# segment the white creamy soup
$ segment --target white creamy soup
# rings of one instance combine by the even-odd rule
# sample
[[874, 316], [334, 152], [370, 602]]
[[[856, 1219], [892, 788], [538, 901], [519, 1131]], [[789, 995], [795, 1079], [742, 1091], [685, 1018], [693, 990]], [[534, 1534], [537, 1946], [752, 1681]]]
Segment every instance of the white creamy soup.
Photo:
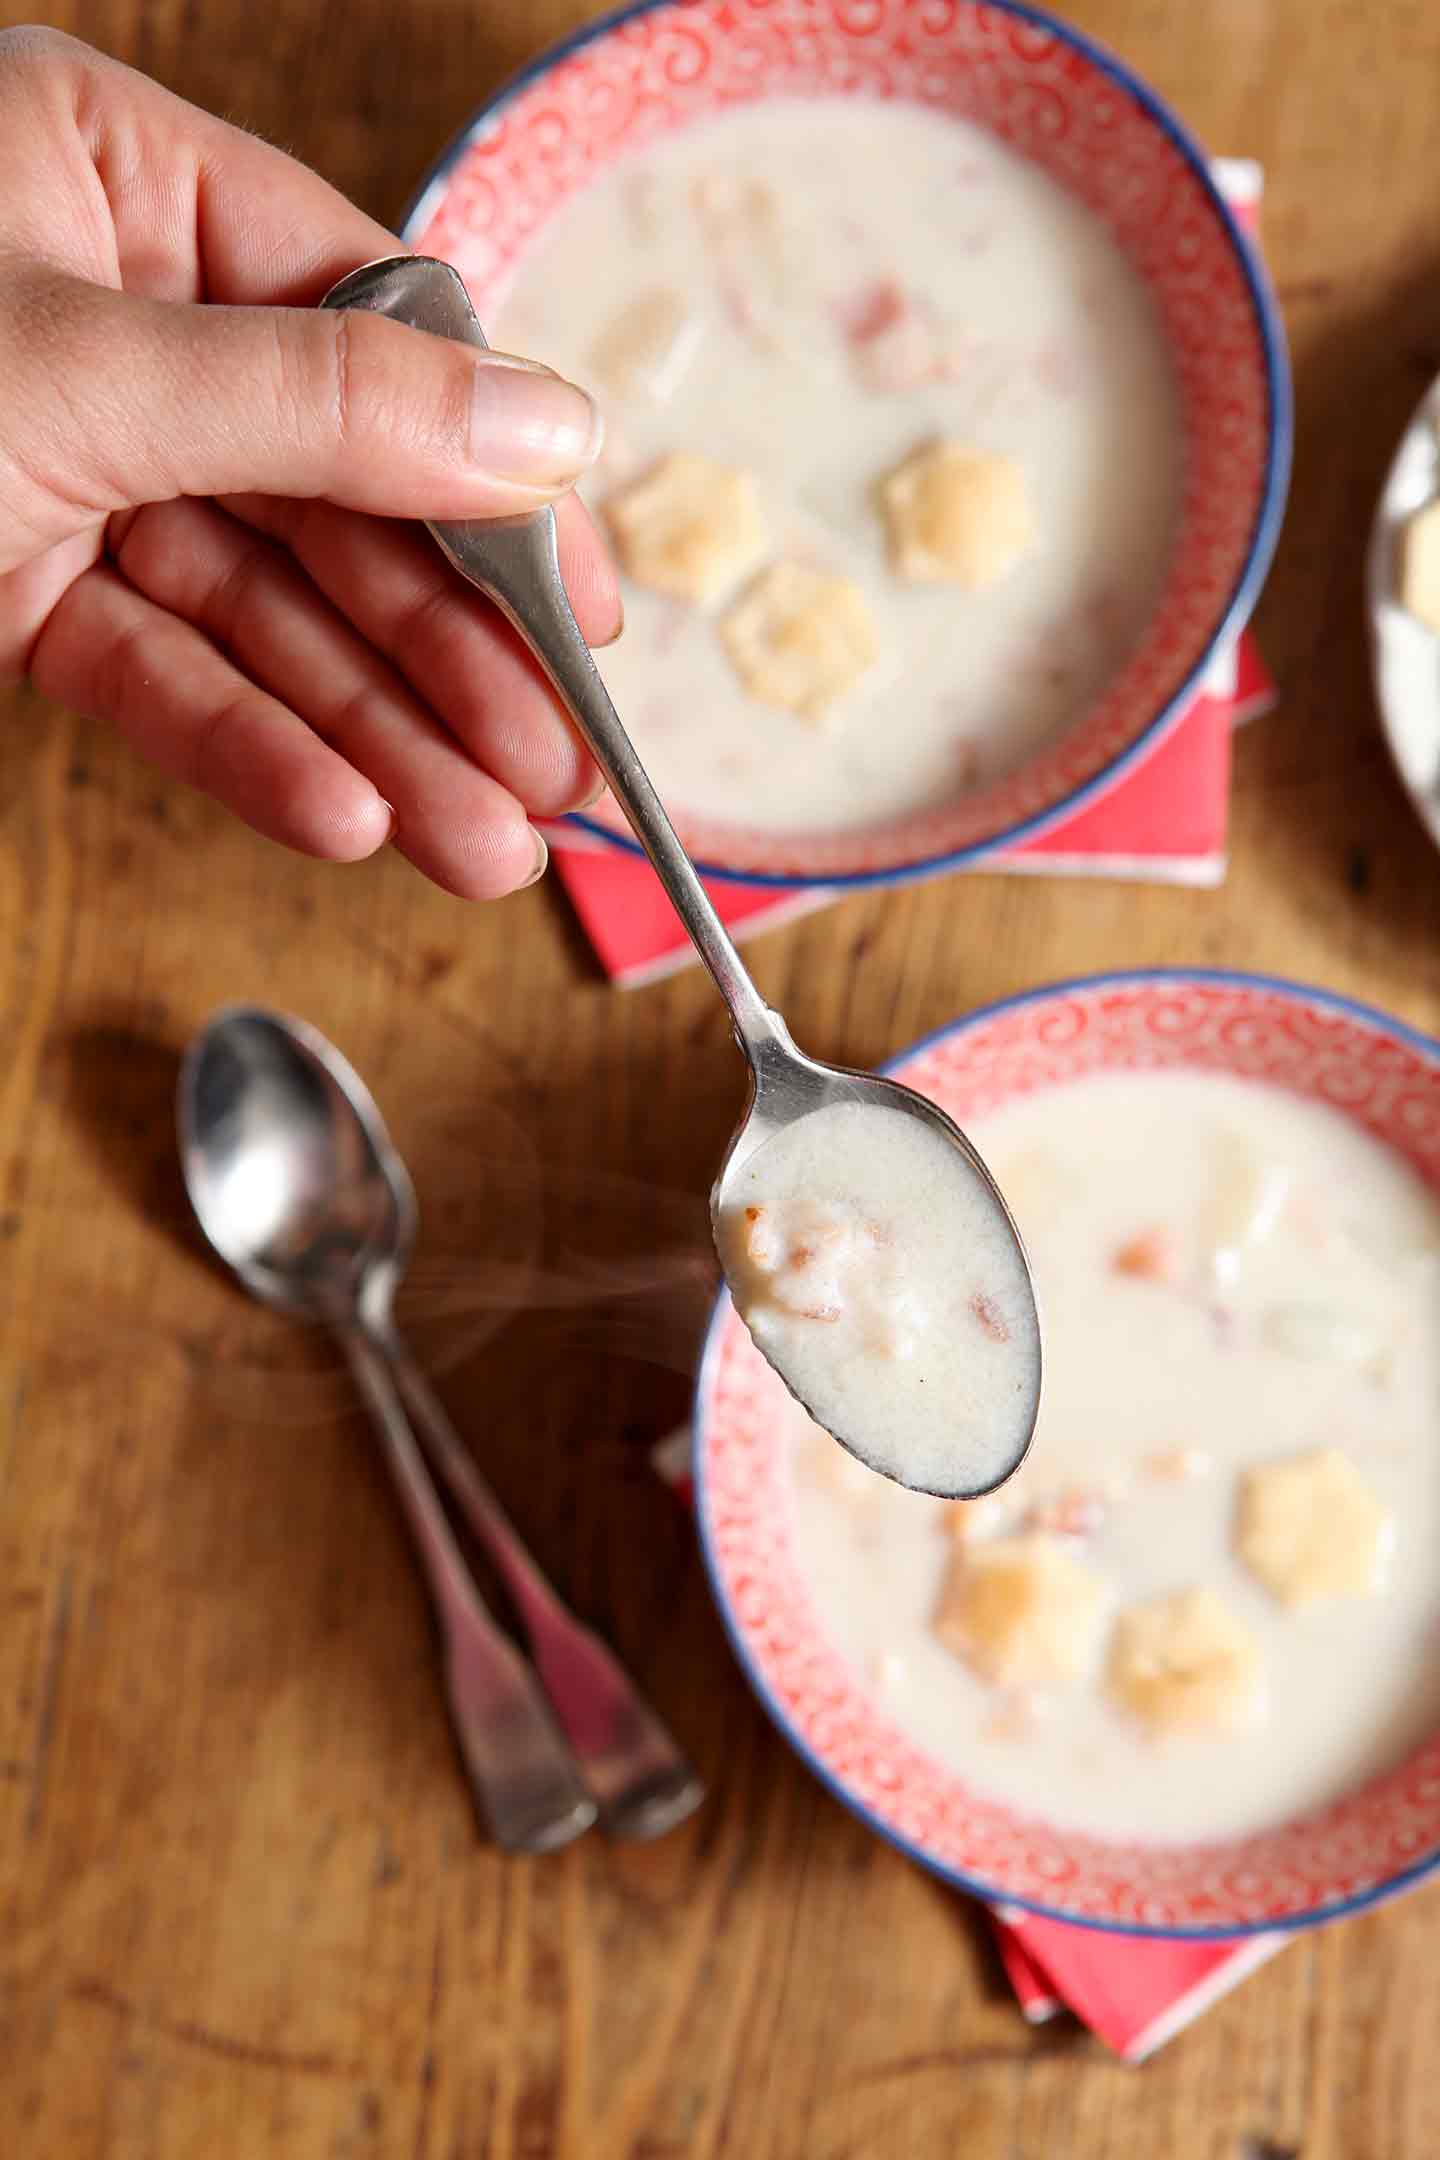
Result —
[[813, 1112], [758, 1149], [727, 1187], [727, 1206], [716, 1218], [716, 1234], [733, 1297], [758, 1345], [824, 1425], [841, 1438], [874, 1469], [924, 1493], [984, 1492], [1011, 1472], [1033, 1427], [1040, 1376], [1039, 1325], [1023, 1257], [995, 1196], [959, 1149], [921, 1119], [873, 1105], [842, 1103]]
[[1095, 1076], [1009, 1106], [972, 1129], [1016, 1213], [1034, 1264], [1045, 1322], [1046, 1389], [1031, 1455], [1011, 1482], [986, 1500], [951, 1505], [898, 1489], [844, 1455], [797, 1410], [782, 1413], [793, 1472], [793, 1538], [823, 1626], [899, 1726], [981, 1788], [1050, 1821], [1112, 1837], [1172, 1841], [1243, 1835], [1325, 1804], [1394, 1761], [1440, 1722], [1440, 1202], [1398, 1159], [1339, 1114], [1272, 1089], [1215, 1075]]
[[662, 794], [680, 808], [746, 828], [837, 831], [930, 806], [1009, 769], [1079, 716], [1137, 639], [1162, 579], [1178, 498], [1177, 412], [1168, 361], [1147, 294], [1099, 222], [1040, 171], [981, 130], [912, 105], [850, 98], [761, 101], [659, 142], [603, 173], [543, 230], [487, 331], [496, 345], [545, 360], [595, 390], [608, 416], [607, 452], [583, 491], [609, 522], [625, 573], [626, 633], [601, 663], [616, 703]]

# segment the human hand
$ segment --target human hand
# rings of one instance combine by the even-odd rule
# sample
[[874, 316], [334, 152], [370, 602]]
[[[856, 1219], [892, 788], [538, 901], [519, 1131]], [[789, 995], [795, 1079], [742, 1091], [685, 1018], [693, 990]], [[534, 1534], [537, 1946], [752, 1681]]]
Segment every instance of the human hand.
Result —
[[313, 304], [348, 269], [398, 250], [397, 241], [301, 165], [69, 38], [49, 30], [0, 31], [0, 682], [28, 675], [45, 694], [115, 725], [156, 766], [210, 793], [268, 837], [334, 861], [359, 860], [389, 839], [435, 882], [466, 898], [493, 898], [532, 881], [544, 867], [544, 844], [528, 822], [592, 800], [599, 776], [517, 639], [406, 520], [480, 516], [555, 499], [566, 582], [585, 636], [603, 644], [620, 629], [619, 589], [604, 549], [569, 485], [599, 449], [599, 423], [585, 394], [548, 371], [415, 332], [373, 315], [321, 313]]

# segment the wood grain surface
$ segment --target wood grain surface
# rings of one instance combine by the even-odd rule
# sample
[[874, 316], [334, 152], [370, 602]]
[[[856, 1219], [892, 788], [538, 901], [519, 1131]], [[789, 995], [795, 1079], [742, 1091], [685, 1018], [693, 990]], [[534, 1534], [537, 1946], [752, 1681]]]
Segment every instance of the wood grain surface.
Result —
[[[686, 1525], [647, 1469], [647, 1443], [684, 1412], [683, 1369], [704, 1296], [703, 1190], [737, 1104], [739, 1075], [717, 999], [696, 973], [629, 996], [606, 990], [550, 883], [492, 909], [465, 909], [391, 858], [342, 872], [286, 856], [150, 773], [103, 733], [19, 692], [4, 698], [0, 804], [0, 2144], [5, 2160], [854, 2160], [919, 2154], [982, 2160], [1428, 2160], [1440, 2151], [1440, 1890], [1300, 1940], [1144, 2070], [1122, 2069], [1074, 2026], [1026, 2030], [973, 1913], [866, 1833], [807, 1777], [766, 1724], [727, 1653]], [[1360, 595], [1365, 528], [1395, 436], [1440, 361], [1440, 14], [1415, 0], [1084, 0], [1072, 12], [1139, 66], [1214, 148], [1266, 164], [1265, 240], [1293, 343], [1300, 431], [1291, 513], [1258, 624], [1284, 698], [1239, 744], [1232, 874], [1213, 895], [981, 876], [851, 899], [752, 948], [759, 982], [815, 1052], [863, 1066], [976, 1002], [1068, 973], [1130, 962], [1219, 961], [1307, 976], [1440, 1030], [1440, 870], [1385, 763], [1368, 684]], [[417, 1174], [426, 1225], [406, 1308], [422, 1353], [547, 1567], [642, 1677], [705, 1771], [712, 1800], [660, 1847], [506, 1861], [477, 1841], [441, 1709], [422, 1594], [342, 1375], [323, 1345], [243, 1301], [197, 1250], [177, 1181], [170, 1116], [177, 1052], [215, 1006], [256, 997], [308, 1015], [367, 1073]], [[437, 147], [496, 78], [588, 12], [572, 0], [78, 0], [51, 19], [292, 148], [387, 219]], [[632, 1294], [601, 1296], [618, 1255]]]

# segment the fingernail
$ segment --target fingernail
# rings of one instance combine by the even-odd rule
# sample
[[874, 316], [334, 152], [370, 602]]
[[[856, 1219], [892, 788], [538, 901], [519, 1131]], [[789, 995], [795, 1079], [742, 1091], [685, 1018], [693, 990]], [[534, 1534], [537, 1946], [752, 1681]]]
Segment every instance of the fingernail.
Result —
[[581, 811], [589, 809], [599, 802], [606, 790], [606, 782], [603, 775], [597, 775], [594, 782], [581, 799], [576, 803], [575, 808]]
[[558, 371], [544, 363], [532, 358], [501, 351], [492, 348], [487, 352], [486, 365], [510, 368], [558, 379]]
[[618, 641], [624, 631], [625, 621], [623, 599], [617, 599], [617, 614], [614, 628], [606, 637], [598, 641], [595, 649], [606, 649]]
[[598, 409], [584, 391], [560, 376], [516, 365], [506, 357], [499, 365], [491, 354], [476, 361], [473, 382], [469, 449], [473, 463], [494, 477], [527, 486], [562, 486], [593, 462], [603, 441], [603, 424]]
[[394, 808], [385, 798], [381, 797], [380, 800], [386, 812], [388, 821], [386, 834], [380, 846], [388, 845], [393, 839], [398, 826], [398, 818]]
[[549, 850], [543, 835], [532, 827], [531, 832], [536, 852], [536, 860], [532, 870], [517, 890], [526, 889], [540, 880], [547, 868], [549, 857]]

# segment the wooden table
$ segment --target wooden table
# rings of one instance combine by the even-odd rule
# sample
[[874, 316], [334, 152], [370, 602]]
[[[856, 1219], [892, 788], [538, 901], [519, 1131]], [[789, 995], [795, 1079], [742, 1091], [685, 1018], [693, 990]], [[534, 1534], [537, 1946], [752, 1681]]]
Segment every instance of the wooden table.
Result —
[[[1025, 2030], [975, 1917], [826, 1798], [769, 1729], [727, 1653], [686, 1525], [647, 1470], [647, 1442], [684, 1413], [683, 1367], [703, 1296], [702, 1190], [736, 1105], [738, 1073], [716, 997], [695, 973], [630, 996], [603, 988], [554, 889], [467, 911], [392, 859], [342, 873], [285, 856], [147, 771], [98, 731], [21, 694], [4, 701], [0, 803], [0, 2149], [8, 2160], [560, 2160], [892, 2160], [936, 2154], [974, 2160], [1428, 2160], [1440, 2150], [1440, 1891], [1301, 1940], [1142, 2072], [1120, 2068], [1076, 2029]], [[1213, 895], [988, 878], [852, 899], [753, 948], [758, 980], [816, 1052], [863, 1066], [975, 1002], [1074, 971], [1156, 961], [1228, 962], [1308, 976], [1440, 1029], [1440, 869], [1389, 772], [1375, 729], [1361, 624], [1361, 558], [1371, 506], [1399, 426], [1439, 362], [1440, 14], [1404, 0], [1356, 8], [1319, 0], [1087, 0], [1074, 11], [1172, 98], [1211, 146], [1266, 162], [1265, 236], [1293, 343], [1300, 431], [1289, 522], [1259, 622], [1284, 702], [1240, 742], [1231, 878]], [[369, 1075], [417, 1172], [427, 1227], [408, 1305], [422, 1351], [556, 1579], [616, 1643], [696, 1754], [713, 1796], [693, 1825], [655, 1848], [510, 1862], [477, 1843], [439, 1702], [423, 1600], [343, 1378], [323, 1346], [244, 1302], [200, 1257], [177, 1183], [170, 1115], [178, 1049], [217, 1003], [252, 996], [310, 1015]], [[496, 77], [589, 11], [574, 0], [289, 0], [261, 9], [226, 0], [78, 0], [53, 19], [296, 149], [382, 216]], [[655, 1282], [653, 1362], [632, 1300], [607, 1319], [584, 1284], [618, 1249]], [[496, 1335], [519, 1257], [539, 1261], [554, 1300]]]

